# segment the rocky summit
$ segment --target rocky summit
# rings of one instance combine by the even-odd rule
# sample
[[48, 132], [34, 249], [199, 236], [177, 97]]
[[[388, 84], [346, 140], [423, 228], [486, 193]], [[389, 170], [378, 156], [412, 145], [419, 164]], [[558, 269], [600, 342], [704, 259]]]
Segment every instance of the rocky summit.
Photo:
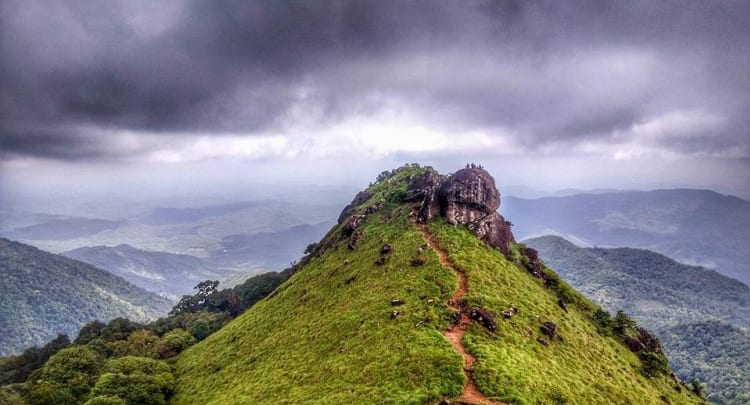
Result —
[[509, 223], [497, 211], [500, 206], [500, 193], [496, 187], [494, 179], [488, 172], [480, 168], [467, 167], [458, 171], [449, 177], [440, 176], [435, 170], [428, 168], [423, 175], [412, 182], [409, 188], [405, 201], [417, 204], [416, 210], [419, 222], [425, 223], [438, 214], [444, 216], [450, 224], [460, 224], [464, 225], [483, 241], [489, 245], [500, 250], [505, 254], [509, 254], [510, 245], [514, 240]]

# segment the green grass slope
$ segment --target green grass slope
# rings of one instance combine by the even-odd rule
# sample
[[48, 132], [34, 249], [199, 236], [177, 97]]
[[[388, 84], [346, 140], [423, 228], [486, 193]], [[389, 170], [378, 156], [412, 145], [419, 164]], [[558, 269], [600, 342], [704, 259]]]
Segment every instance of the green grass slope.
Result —
[[[528, 272], [504, 257], [500, 252], [490, 249], [464, 229], [435, 221], [431, 227], [439, 242], [457, 266], [466, 272], [469, 292], [466, 297], [469, 302], [480, 305], [496, 314], [512, 305], [518, 308], [519, 313], [509, 320], [499, 322], [495, 334], [490, 334], [474, 323], [464, 339], [464, 344], [478, 359], [473, 374], [481, 391], [509, 403], [525, 404], [566, 402], [588, 404], [685, 403], [700, 402], [697, 397], [676, 392], [674, 380], [667, 376], [648, 378], [640, 374], [641, 364], [638, 356], [612, 337], [602, 335], [590, 318], [596, 307], [578, 293], [573, 292], [574, 305], [568, 304], [566, 313], [557, 303], [558, 297], [543, 286], [541, 279], [530, 276]], [[546, 321], [555, 322], [562, 340], [552, 340], [545, 346], [537, 340], [544, 339], [539, 327]]]
[[[269, 296], [214, 334], [179, 355], [176, 362], [177, 382], [172, 404], [230, 404], [289, 403], [324, 404], [375, 403], [422, 404], [459, 396], [466, 377], [462, 369], [462, 358], [443, 337], [450, 313], [446, 303], [458, 286], [458, 278], [452, 269], [441, 266], [437, 253], [429, 249], [420, 255], [417, 250], [426, 243], [417, 227], [409, 221], [410, 207], [400, 202], [411, 179], [425, 169], [410, 166], [380, 180], [368, 190], [373, 196], [358, 211], [381, 201], [386, 203], [358, 228], [364, 234], [355, 251], [348, 248], [346, 239], [340, 239], [342, 224], [334, 228], [320, 243], [317, 252], [303, 260], [298, 272]], [[579, 296], [585, 311], [570, 307], [567, 315], [556, 304], [557, 298], [524, 270], [478, 240], [463, 228], [444, 225], [438, 218], [430, 227], [456, 264], [467, 271], [470, 298], [496, 314], [514, 303], [522, 311], [510, 321], [498, 320], [498, 331], [492, 335], [474, 324], [464, 339], [464, 344], [478, 359], [474, 374], [478, 387], [486, 394], [511, 403], [578, 403], [700, 403], [697, 397], [675, 391], [675, 383], [666, 376], [648, 379], [641, 375], [638, 357], [613, 338], [600, 335], [588, 315], [595, 307]], [[557, 321], [564, 339], [544, 346], [536, 341], [541, 323], [547, 320]], [[376, 264], [384, 243], [394, 246], [383, 265]], [[392, 298], [406, 301], [403, 306], [391, 307]], [[425, 260], [422, 266], [410, 265], [415, 257]], [[392, 310], [400, 310], [400, 315], [391, 320]]]

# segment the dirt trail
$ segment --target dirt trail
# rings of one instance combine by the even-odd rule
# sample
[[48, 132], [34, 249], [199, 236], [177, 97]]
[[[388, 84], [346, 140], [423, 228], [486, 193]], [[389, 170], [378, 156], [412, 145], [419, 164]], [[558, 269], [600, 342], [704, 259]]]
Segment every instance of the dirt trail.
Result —
[[446, 253], [439, 245], [424, 224], [419, 224], [418, 226], [429, 246], [438, 253], [442, 265], [451, 269], [456, 273], [459, 278], [459, 288], [448, 302], [448, 306], [461, 314], [459, 322], [451, 326], [444, 334], [446, 338], [459, 353], [463, 356], [464, 362], [464, 371], [467, 378], [461, 394], [454, 402], [461, 404], [473, 404], [502, 405], [502, 403], [492, 401], [479, 391], [473, 379], [473, 366], [476, 361], [475, 357], [466, 351], [461, 342], [467, 330], [471, 323], [471, 320], [464, 309], [460, 307], [460, 301], [467, 291], [467, 285], [465, 273], [455, 266]]

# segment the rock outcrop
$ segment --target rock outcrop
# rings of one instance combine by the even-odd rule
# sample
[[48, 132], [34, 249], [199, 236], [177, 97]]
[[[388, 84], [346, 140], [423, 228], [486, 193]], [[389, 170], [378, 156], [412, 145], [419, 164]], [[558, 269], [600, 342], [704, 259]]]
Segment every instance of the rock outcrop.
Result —
[[406, 195], [405, 201], [419, 204], [415, 207], [417, 217], [420, 222], [426, 222], [438, 215], [444, 215], [450, 224], [464, 224], [483, 241], [492, 247], [500, 249], [505, 255], [509, 254], [510, 243], [514, 240], [509, 224], [497, 211], [500, 206], [500, 194], [491, 175], [483, 169], [475, 168], [468, 168], [462, 169], [446, 179], [435, 171], [429, 168], [422, 176], [412, 181]]
[[[482, 241], [508, 255], [513, 237], [509, 223], [497, 212], [500, 206], [500, 194], [495, 185], [494, 178], [482, 168], [467, 167], [448, 177], [441, 175], [432, 168], [427, 167], [423, 174], [409, 178], [409, 185], [402, 201], [412, 204], [417, 221], [423, 223], [442, 214], [450, 224], [463, 224]], [[357, 243], [362, 236], [358, 229], [361, 223], [365, 222], [369, 216], [384, 205], [386, 201], [380, 201], [363, 209], [357, 208], [372, 199], [372, 195], [365, 190], [356, 195], [352, 202], [344, 208], [339, 217], [338, 222], [345, 225], [342, 230], [343, 235], [350, 238], [349, 247], [355, 249]]]

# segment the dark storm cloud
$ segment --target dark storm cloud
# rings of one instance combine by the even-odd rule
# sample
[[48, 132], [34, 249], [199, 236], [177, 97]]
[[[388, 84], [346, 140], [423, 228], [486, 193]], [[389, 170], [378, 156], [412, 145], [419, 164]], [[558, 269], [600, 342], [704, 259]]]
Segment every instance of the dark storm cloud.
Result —
[[268, 1], [103, 2], [91, 1], [41, 2], [3, 1], [0, 31], [0, 140], [6, 156], [11, 153], [73, 160], [145, 152], [141, 146], [112, 153], [112, 137], [97, 135], [97, 130], [142, 132], [152, 134], [231, 133], [254, 134], [303, 127], [325, 128], [354, 116], [374, 116], [388, 108], [403, 111], [413, 119], [449, 132], [505, 130], [521, 145], [571, 144], [588, 140], [626, 141], [633, 127], [679, 111], [702, 111], [720, 117], [721, 125], [704, 130], [722, 133], [684, 137], [666, 125], [660, 139], [651, 143], [688, 155], [707, 147], [729, 150], [748, 143], [747, 112], [750, 108], [750, 3], [741, 1], [711, 2], [498, 1], [445, 2], [360, 1], [290, 2]]

